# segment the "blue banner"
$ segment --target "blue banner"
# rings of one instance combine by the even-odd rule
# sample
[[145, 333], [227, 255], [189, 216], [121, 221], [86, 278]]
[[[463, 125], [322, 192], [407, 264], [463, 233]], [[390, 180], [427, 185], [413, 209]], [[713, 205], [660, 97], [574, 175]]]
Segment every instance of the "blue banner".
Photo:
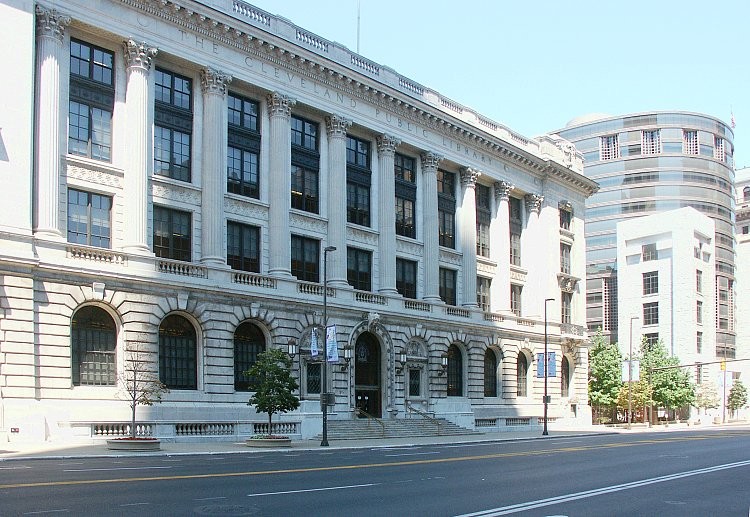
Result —
[[[547, 377], [556, 377], [556, 363], [555, 352], [548, 352]], [[543, 353], [537, 353], [537, 378], [544, 378], [544, 363], [543, 359], [544, 355]]]

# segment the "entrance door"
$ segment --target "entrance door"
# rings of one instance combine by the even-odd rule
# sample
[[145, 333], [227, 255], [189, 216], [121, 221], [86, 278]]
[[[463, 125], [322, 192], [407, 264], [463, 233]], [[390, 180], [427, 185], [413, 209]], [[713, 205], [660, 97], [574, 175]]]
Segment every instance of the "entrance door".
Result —
[[355, 347], [355, 399], [356, 407], [375, 417], [382, 417], [381, 370], [380, 346], [376, 336], [366, 331], [357, 340]]

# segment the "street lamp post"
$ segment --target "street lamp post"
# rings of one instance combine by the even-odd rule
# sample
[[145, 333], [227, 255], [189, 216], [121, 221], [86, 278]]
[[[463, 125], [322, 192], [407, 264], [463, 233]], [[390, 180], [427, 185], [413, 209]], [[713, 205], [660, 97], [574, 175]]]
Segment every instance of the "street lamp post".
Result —
[[324, 249], [323, 272], [324, 285], [323, 294], [323, 351], [322, 383], [321, 394], [322, 418], [322, 440], [320, 446], [329, 446], [327, 434], [327, 417], [328, 399], [327, 376], [328, 365], [327, 354], [327, 287], [327, 257], [328, 253], [336, 250], [336, 246], [329, 246]]
[[544, 395], [543, 416], [544, 420], [543, 425], [543, 437], [548, 435], [547, 421], [548, 419], [548, 404], [549, 400], [548, 393], [548, 344], [547, 321], [547, 303], [554, 300], [554, 298], [548, 298], [544, 300], [544, 355], [543, 359], [544, 363]]
[[632, 414], [632, 368], [633, 346], [633, 321], [640, 318], [637, 316], [632, 316], [630, 319], [629, 353], [628, 362], [628, 417], [627, 428], [631, 430]]

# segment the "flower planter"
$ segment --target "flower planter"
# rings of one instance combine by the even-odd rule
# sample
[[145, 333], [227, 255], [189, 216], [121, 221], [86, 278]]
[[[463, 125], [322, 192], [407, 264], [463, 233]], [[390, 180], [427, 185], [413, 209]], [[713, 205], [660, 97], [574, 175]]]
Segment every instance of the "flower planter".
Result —
[[287, 437], [276, 437], [272, 438], [251, 438], [246, 440], [246, 445], [249, 447], [264, 448], [268, 448], [291, 447], [291, 438]]
[[106, 448], [110, 450], [133, 451], [156, 451], [160, 450], [160, 440], [153, 438], [119, 438], [115, 439], [106, 439]]

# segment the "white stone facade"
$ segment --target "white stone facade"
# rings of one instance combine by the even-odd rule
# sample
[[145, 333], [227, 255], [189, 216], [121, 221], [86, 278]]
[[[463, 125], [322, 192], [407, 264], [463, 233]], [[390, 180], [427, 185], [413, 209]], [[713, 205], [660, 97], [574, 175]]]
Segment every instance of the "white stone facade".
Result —
[[[323, 324], [323, 278], [328, 276], [327, 323], [335, 324], [339, 355], [352, 348], [353, 358], [329, 366], [329, 390], [337, 395], [330, 418], [352, 419], [364, 393], [373, 397], [366, 409], [383, 418], [405, 418], [411, 406], [470, 428], [496, 429], [536, 423], [541, 416], [543, 378], [536, 378], [537, 355], [544, 350], [545, 300], [549, 298], [548, 347], [555, 353], [558, 376], [549, 383], [551, 419], [590, 423], [587, 396], [588, 350], [585, 329], [583, 209], [596, 184], [582, 176], [582, 157], [559, 138], [527, 139], [430, 89], [240, 0], [189, 1], [124, 0], [35, 2], [12, 0], [0, 6], [9, 51], [3, 59], [15, 79], [0, 86], [8, 111], [0, 135], [0, 400], [0, 429], [11, 439], [119, 435], [128, 421], [128, 405], [118, 397], [118, 382], [124, 377], [127, 350], [144, 350], [170, 391], [159, 405], [138, 409], [144, 432], [174, 439], [232, 438], [264, 430], [265, 418], [246, 406], [250, 392], [238, 388], [238, 342], [285, 348], [294, 339], [303, 351], [293, 360], [303, 402], [298, 411], [279, 416], [275, 432], [310, 438], [321, 431], [319, 368], [310, 353], [312, 333]], [[392, 210], [399, 196], [412, 200], [414, 236], [397, 234]], [[255, 118], [252, 127], [231, 126], [228, 98], [242, 99]], [[290, 189], [295, 163], [316, 171], [300, 199]], [[311, 128], [315, 142], [312, 152], [295, 143], [294, 124], [301, 120]], [[518, 215], [521, 263], [510, 265], [509, 228]], [[400, 189], [393, 170], [404, 159], [413, 165], [411, 183]], [[518, 354], [526, 358], [527, 389], [519, 397]], [[476, 294], [477, 276], [491, 281], [484, 308]], [[230, 267], [229, 250], [240, 243], [240, 258], [256, 265]], [[523, 287], [519, 310], [511, 312], [511, 284]], [[561, 244], [571, 247], [569, 264], [561, 271]], [[476, 229], [485, 208], [487, 239]], [[560, 377], [563, 361], [569, 365], [569, 387]], [[396, 267], [416, 263], [413, 278]], [[368, 284], [368, 288], [352, 289], [352, 275]], [[478, 206], [479, 190], [489, 194], [486, 206]], [[520, 213], [512, 214], [509, 200], [519, 200]], [[230, 164], [232, 145], [243, 152]], [[230, 167], [239, 167], [241, 175], [227, 177]], [[229, 232], [241, 227], [240, 240]]]

